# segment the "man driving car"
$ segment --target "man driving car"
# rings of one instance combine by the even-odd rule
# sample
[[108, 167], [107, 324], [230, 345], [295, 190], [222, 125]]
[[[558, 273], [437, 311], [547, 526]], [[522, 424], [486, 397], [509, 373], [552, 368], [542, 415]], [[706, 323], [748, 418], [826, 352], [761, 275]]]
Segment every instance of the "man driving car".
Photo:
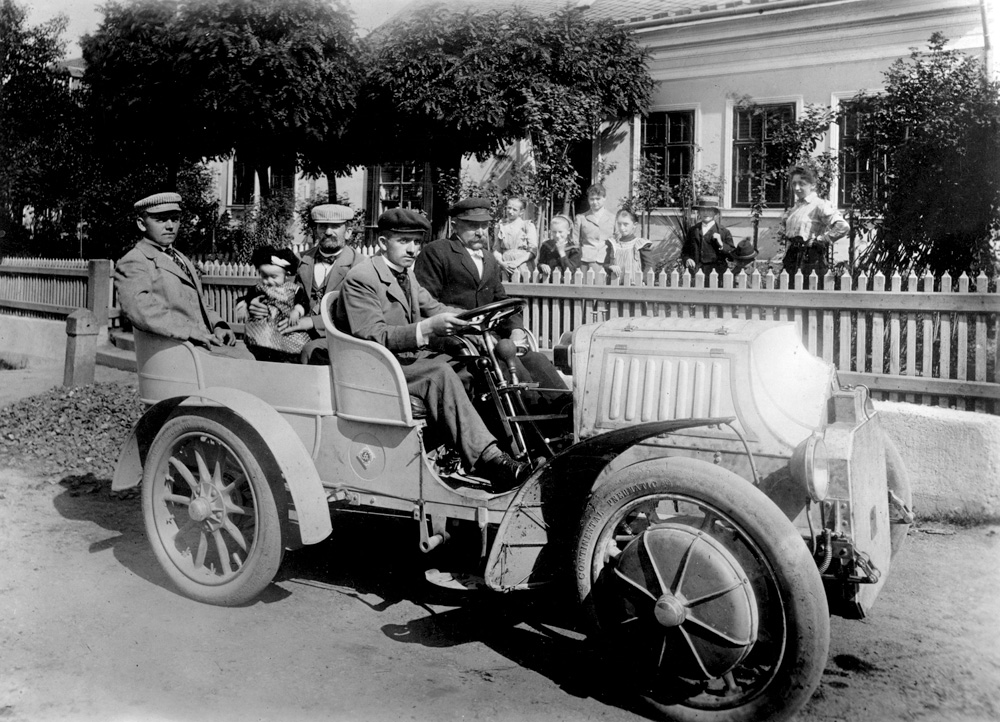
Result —
[[428, 348], [434, 339], [452, 335], [469, 323], [456, 316], [461, 309], [449, 307], [434, 299], [418, 282], [411, 270], [430, 227], [429, 220], [415, 211], [397, 208], [384, 212], [378, 220], [378, 255], [361, 262], [348, 272], [340, 289], [339, 301], [334, 307], [334, 318], [337, 328], [356, 337], [379, 343], [395, 354], [400, 363], [409, 392], [423, 401], [430, 419], [447, 433], [448, 439], [461, 457], [466, 468], [490, 481], [494, 492], [501, 493], [515, 488], [531, 473], [530, 465], [516, 460], [500, 448], [467, 395], [462, 381], [449, 363], [449, 357]]

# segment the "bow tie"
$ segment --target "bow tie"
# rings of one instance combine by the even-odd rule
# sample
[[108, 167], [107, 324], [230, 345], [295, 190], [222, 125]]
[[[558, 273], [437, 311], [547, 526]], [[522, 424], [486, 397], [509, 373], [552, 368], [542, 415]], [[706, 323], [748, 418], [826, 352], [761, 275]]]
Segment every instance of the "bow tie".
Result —
[[315, 263], [323, 263], [329, 265], [333, 265], [336, 260], [336, 255], [332, 255], [326, 256], [317, 253], [315, 257]]
[[472, 256], [481, 259], [485, 258], [482, 250], [472, 250], [470, 252]]

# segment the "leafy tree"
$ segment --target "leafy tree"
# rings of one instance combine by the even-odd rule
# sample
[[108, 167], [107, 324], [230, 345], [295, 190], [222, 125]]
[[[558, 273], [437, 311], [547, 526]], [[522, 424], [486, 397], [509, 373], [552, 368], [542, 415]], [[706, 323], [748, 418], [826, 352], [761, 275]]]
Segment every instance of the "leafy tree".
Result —
[[258, 205], [248, 208], [246, 216], [236, 229], [234, 247], [238, 263], [249, 263], [254, 251], [259, 247], [267, 245], [281, 248], [291, 245], [292, 237], [289, 228], [295, 213], [293, 194], [288, 190], [277, 191]]
[[621, 208], [630, 210], [639, 216], [640, 222], [640, 235], [644, 236], [648, 235], [650, 228], [650, 220], [653, 209], [669, 206], [672, 199], [670, 187], [662, 171], [662, 163], [659, 158], [655, 157], [642, 157], [634, 173], [631, 195], [622, 201]]
[[[64, 44], [60, 38], [66, 27], [66, 19], [62, 16], [33, 28], [26, 24], [27, 9], [10, 0], [0, 0], [0, 228], [3, 232], [3, 252], [39, 252], [60, 256], [77, 248], [76, 227], [79, 216], [75, 195], [73, 167], [78, 166], [79, 151], [77, 145], [82, 112], [70, 94], [67, 76], [57, 64], [63, 54]], [[22, 208], [33, 207], [36, 221], [30, 232], [22, 227]]]
[[860, 114], [858, 151], [872, 158], [885, 159], [885, 186], [861, 188], [855, 195], [855, 215], [870, 219], [867, 226], [874, 231], [873, 241], [861, 256], [860, 266], [887, 274], [930, 271], [937, 274], [947, 271], [952, 275], [994, 273], [994, 258], [988, 241], [1000, 224], [1000, 91], [1000, 84], [988, 79], [979, 60], [947, 47], [947, 39], [938, 32], [930, 37], [928, 52], [913, 51], [908, 59], [897, 60], [887, 72], [884, 94], [860, 94], [854, 101]]
[[104, 7], [105, 19], [98, 31], [82, 40], [93, 107], [100, 115], [100, 144], [138, 162], [166, 166], [170, 185], [183, 160], [237, 156], [255, 169], [264, 198], [271, 196], [267, 168], [301, 168], [307, 172], [333, 174], [346, 169], [336, 145], [353, 110], [360, 76], [356, 38], [352, 17], [341, 0], [221, 0], [209, 3], [168, 0], [141, 0], [127, 4], [113, 2]]
[[482, 160], [522, 138], [530, 139], [534, 163], [536, 203], [547, 198], [573, 196], [578, 193], [578, 179], [569, 154], [574, 144], [594, 138], [604, 120], [634, 116], [646, 108], [653, 84], [646, 67], [646, 55], [627, 30], [608, 21], [594, 21], [577, 8], [566, 8], [546, 17], [523, 10], [451, 12], [439, 4], [421, 8], [383, 32], [374, 34], [368, 44], [368, 72], [356, 121], [351, 133], [356, 162], [412, 160], [430, 162], [433, 167], [455, 170], [463, 154], [474, 154]]

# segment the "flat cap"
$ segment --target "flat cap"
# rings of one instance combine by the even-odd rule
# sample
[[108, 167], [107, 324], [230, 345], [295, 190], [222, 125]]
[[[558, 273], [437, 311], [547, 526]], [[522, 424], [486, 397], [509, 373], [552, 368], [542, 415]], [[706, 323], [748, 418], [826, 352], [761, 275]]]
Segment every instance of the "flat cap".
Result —
[[182, 200], [181, 196], [177, 193], [171, 192], [152, 194], [135, 202], [133, 207], [136, 212], [143, 213], [159, 213], [169, 211], [179, 211]]
[[313, 207], [311, 211], [311, 217], [313, 222], [320, 223], [330, 223], [334, 224], [345, 223], [354, 218], [354, 211], [349, 207], [337, 204], [324, 204]]
[[394, 232], [422, 233], [429, 232], [431, 228], [430, 221], [422, 214], [413, 210], [401, 208], [393, 208], [382, 213], [377, 222], [378, 232], [396, 231]]
[[451, 206], [449, 210], [449, 215], [453, 218], [461, 220], [476, 221], [492, 221], [491, 202], [488, 198], [466, 198]]

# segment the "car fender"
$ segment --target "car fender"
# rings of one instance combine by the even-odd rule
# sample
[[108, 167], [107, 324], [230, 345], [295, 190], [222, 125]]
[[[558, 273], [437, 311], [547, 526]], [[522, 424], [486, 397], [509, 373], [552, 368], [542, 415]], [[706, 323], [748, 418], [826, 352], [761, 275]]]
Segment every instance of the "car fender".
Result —
[[500, 524], [486, 567], [486, 583], [490, 588], [500, 591], [530, 588], [553, 582], [561, 569], [565, 569], [565, 545], [575, 539], [581, 512], [604, 467], [628, 448], [645, 439], [693, 427], [718, 425], [733, 422], [733, 417], [719, 418], [693, 418], [648, 422], [620, 428], [588, 438], [565, 449], [537, 470], [516, 492]]
[[112, 490], [121, 490], [133, 487], [141, 481], [143, 465], [150, 445], [163, 424], [180, 404], [190, 399], [202, 399], [209, 406], [220, 406], [232, 412], [254, 430], [280, 471], [288, 487], [296, 513], [299, 533], [303, 544], [313, 544], [323, 540], [333, 531], [326, 494], [312, 458], [298, 436], [280, 413], [261, 399], [237, 389], [214, 387], [163, 400], [148, 409], [132, 430], [120, 452], [112, 483]]

